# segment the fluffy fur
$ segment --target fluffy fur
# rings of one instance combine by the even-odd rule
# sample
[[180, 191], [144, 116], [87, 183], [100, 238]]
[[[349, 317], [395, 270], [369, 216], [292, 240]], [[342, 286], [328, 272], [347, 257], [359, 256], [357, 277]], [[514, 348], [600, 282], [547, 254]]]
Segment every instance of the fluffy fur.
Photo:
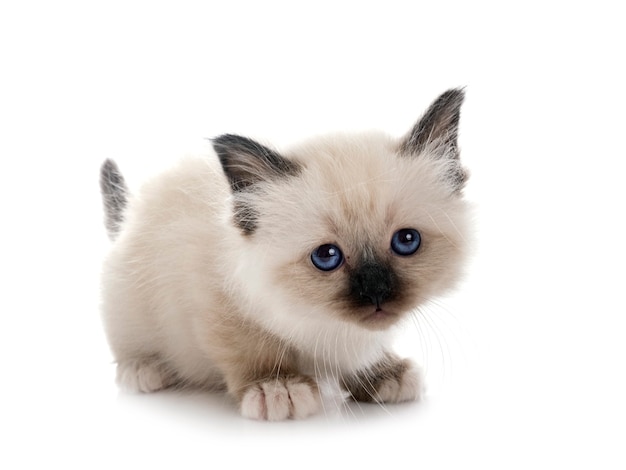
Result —
[[[103, 271], [103, 318], [110, 345], [116, 360], [119, 384], [146, 393], [179, 384], [225, 388], [235, 399], [244, 417], [272, 420], [307, 417], [321, 408], [320, 385], [328, 381], [335, 382], [355, 400], [393, 402], [418, 399], [423, 386], [415, 364], [395, 356], [390, 346], [394, 330], [423, 303], [453, 287], [461, 272], [466, 251], [467, 207], [461, 194], [466, 175], [458, 160], [457, 129], [463, 91], [451, 90], [440, 96], [405, 137], [398, 139], [376, 133], [315, 138], [283, 153], [236, 135], [216, 137], [210, 154], [186, 159], [146, 184], [136, 196], [128, 197], [122, 175], [112, 161], [104, 162], [102, 176], [107, 225], [114, 242]], [[310, 254], [323, 244], [334, 244], [344, 253], [342, 265], [326, 272], [315, 267]], [[422, 243], [414, 254], [400, 257], [389, 246], [395, 232], [408, 228], [418, 230]]]

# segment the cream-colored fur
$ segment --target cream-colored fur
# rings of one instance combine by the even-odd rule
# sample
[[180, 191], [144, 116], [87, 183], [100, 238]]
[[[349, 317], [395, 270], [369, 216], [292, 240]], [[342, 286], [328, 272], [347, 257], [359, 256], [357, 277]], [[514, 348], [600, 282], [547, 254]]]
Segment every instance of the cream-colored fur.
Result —
[[[118, 369], [118, 382], [129, 389], [147, 392], [178, 384], [225, 388], [238, 401], [243, 416], [270, 420], [305, 417], [321, 409], [320, 382], [332, 381], [341, 386], [388, 358], [394, 332], [420, 304], [447, 291], [458, 279], [466, 252], [467, 205], [447, 176], [457, 162], [438, 153], [438, 141], [430, 150], [407, 156], [399, 141], [379, 133], [319, 137], [282, 153], [300, 166], [299, 174], [261, 183], [255, 191], [234, 195], [215, 151], [184, 159], [174, 168], [153, 179], [128, 201], [121, 228], [103, 267], [103, 320]], [[351, 263], [371, 255], [385, 260], [403, 282], [402, 299], [391, 303], [381, 324], [366, 323], [351, 307], [341, 301]], [[422, 384], [416, 367], [402, 368], [404, 376], [385, 375], [377, 393], [389, 402], [419, 398]], [[344, 251], [345, 265], [331, 272], [319, 272], [310, 261], [311, 252], [323, 243], [335, 243]], [[404, 258], [391, 253], [388, 245], [395, 231], [408, 227], [419, 229], [423, 243], [416, 255]], [[252, 204], [259, 218], [255, 233], [244, 234], [233, 220], [234, 197]]]

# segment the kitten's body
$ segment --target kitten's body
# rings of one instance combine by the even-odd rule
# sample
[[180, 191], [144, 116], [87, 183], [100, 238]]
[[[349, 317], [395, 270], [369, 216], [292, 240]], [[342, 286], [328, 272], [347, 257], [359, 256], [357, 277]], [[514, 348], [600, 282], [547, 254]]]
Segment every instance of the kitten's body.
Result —
[[[110, 232], [117, 237], [103, 272], [103, 311], [108, 338], [118, 365], [118, 381], [131, 388], [148, 392], [179, 383], [225, 387], [238, 400], [243, 415], [261, 419], [300, 418], [316, 412], [320, 405], [318, 385], [321, 380], [334, 380], [358, 400], [403, 401], [417, 398], [422, 390], [418, 374], [411, 362], [397, 358], [389, 351], [393, 331], [416, 307], [451, 287], [458, 277], [465, 251], [466, 207], [460, 193], [466, 175], [458, 163], [456, 129], [463, 92], [455, 90], [443, 94], [404, 140], [399, 141], [380, 134], [342, 135], [313, 140], [282, 154], [239, 136], [223, 136], [214, 140], [215, 154], [186, 159], [145, 186], [139, 194], [126, 203], [124, 181], [112, 161], [103, 166], [103, 184]], [[422, 242], [415, 254], [400, 256], [389, 248], [391, 238], [406, 227], [418, 229]], [[316, 267], [312, 254], [325, 245], [341, 250], [341, 264], [328, 271]]]

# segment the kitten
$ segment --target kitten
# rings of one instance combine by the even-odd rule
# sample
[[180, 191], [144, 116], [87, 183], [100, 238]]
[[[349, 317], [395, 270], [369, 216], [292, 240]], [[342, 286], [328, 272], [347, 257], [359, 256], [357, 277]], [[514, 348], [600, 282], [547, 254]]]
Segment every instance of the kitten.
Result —
[[122, 386], [147, 393], [175, 385], [224, 386], [246, 417], [264, 420], [303, 418], [317, 412], [322, 407], [320, 385], [332, 380], [356, 401], [395, 402], [419, 399], [423, 384], [417, 367], [409, 360], [397, 357], [389, 348], [393, 334], [424, 302], [449, 290], [458, 279], [466, 253], [465, 238], [468, 210], [461, 193], [467, 176], [459, 161], [457, 135], [463, 91], [455, 88], [441, 95], [405, 137], [398, 140], [376, 132], [315, 138], [283, 153], [241, 136], [225, 134], [212, 140], [213, 153], [202, 157], [188, 158], [147, 184], [132, 198], [116, 165], [109, 159], [102, 165], [101, 182], [108, 231], [114, 243], [103, 270], [103, 318], [108, 339], [117, 364], [117, 380]]

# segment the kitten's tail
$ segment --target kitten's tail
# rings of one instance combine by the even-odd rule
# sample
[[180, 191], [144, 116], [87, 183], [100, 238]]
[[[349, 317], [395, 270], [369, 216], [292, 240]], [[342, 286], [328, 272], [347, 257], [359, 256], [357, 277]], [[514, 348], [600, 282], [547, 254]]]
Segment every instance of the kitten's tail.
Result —
[[105, 225], [107, 229], [109, 237], [112, 241], [116, 237], [121, 227], [123, 220], [124, 210], [127, 204], [127, 187], [124, 179], [116, 163], [112, 159], [107, 159], [102, 165], [100, 173], [100, 186], [103, 199], [105, 214]]

